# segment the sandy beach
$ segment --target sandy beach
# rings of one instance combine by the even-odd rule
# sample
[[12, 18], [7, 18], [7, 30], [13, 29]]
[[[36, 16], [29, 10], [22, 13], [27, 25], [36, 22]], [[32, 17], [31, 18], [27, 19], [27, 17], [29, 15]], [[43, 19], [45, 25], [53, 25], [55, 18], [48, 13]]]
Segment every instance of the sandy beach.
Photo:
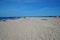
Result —
[[6, 20], [5, 22], [1, 21], [0, 22], [0, 40], [60, 40], [60, 18], [46, 17], [25, 17], [27, 18], [22, 18], [15, 20]]

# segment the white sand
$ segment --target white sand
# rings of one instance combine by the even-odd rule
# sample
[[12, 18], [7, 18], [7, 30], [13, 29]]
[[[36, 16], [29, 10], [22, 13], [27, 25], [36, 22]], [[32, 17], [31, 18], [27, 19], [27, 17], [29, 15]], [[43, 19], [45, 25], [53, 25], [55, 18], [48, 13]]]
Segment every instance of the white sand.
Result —
[[[44, 18], [40, 17], [30, 17], [28, 18], [29, 17], [25, 18], [26, 19], [22, 18], [17, 20], [8, 20], [5, 22], [0, 22], [0, 40], [60, 40], [60, 23], [59, 25], [60, 21], [60, 18], [56, 19], [51, 17], [52, 18], [47, 17], [49, 18], [42, 17]], [[46, 19], [48, 20], [43, 20]]]

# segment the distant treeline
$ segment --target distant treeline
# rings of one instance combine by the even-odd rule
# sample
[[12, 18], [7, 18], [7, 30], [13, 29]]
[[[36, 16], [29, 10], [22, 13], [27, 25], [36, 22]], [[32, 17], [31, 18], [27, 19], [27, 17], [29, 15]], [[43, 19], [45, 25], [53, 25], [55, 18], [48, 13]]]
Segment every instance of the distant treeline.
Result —
[[[20, 16], [23, 17], [57, 17], [55, 16]], [[59, 15], [58, 17], [60, 17]]]
[[[21, 18], [32, 17], [57, 17], [55, 16], [21, 16], [19, 17], [0, 17], [0, 20], [7, 19], [17, 19]], [[58, 17], [60, 17], [59, 15]]]
[[19, 19], [21, 17], [0, 17], [0, 20], [7, 19]]

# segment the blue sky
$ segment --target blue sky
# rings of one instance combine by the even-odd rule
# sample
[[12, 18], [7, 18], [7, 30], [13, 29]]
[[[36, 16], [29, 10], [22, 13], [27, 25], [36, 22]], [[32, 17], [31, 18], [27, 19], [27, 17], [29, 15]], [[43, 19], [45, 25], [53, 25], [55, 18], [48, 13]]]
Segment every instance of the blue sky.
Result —
[[13, 16], [11, 17], [16, 16], [60, 16], [60, 0], [0, 0], [0, 17], [10, 17]]

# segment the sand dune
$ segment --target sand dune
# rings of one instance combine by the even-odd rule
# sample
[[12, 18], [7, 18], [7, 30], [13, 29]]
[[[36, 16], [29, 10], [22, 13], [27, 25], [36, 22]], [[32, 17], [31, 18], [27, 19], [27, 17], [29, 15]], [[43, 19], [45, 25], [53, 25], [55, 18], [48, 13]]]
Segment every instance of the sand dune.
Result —
[[60, 18], [57, 19], [52, 17], [51, 18], [47, 17], [26, 17], [28, 18], [23, 18], [16, 20], [8, 20], [5, 22], [0, 22], [0, 40], [60, 40]]

